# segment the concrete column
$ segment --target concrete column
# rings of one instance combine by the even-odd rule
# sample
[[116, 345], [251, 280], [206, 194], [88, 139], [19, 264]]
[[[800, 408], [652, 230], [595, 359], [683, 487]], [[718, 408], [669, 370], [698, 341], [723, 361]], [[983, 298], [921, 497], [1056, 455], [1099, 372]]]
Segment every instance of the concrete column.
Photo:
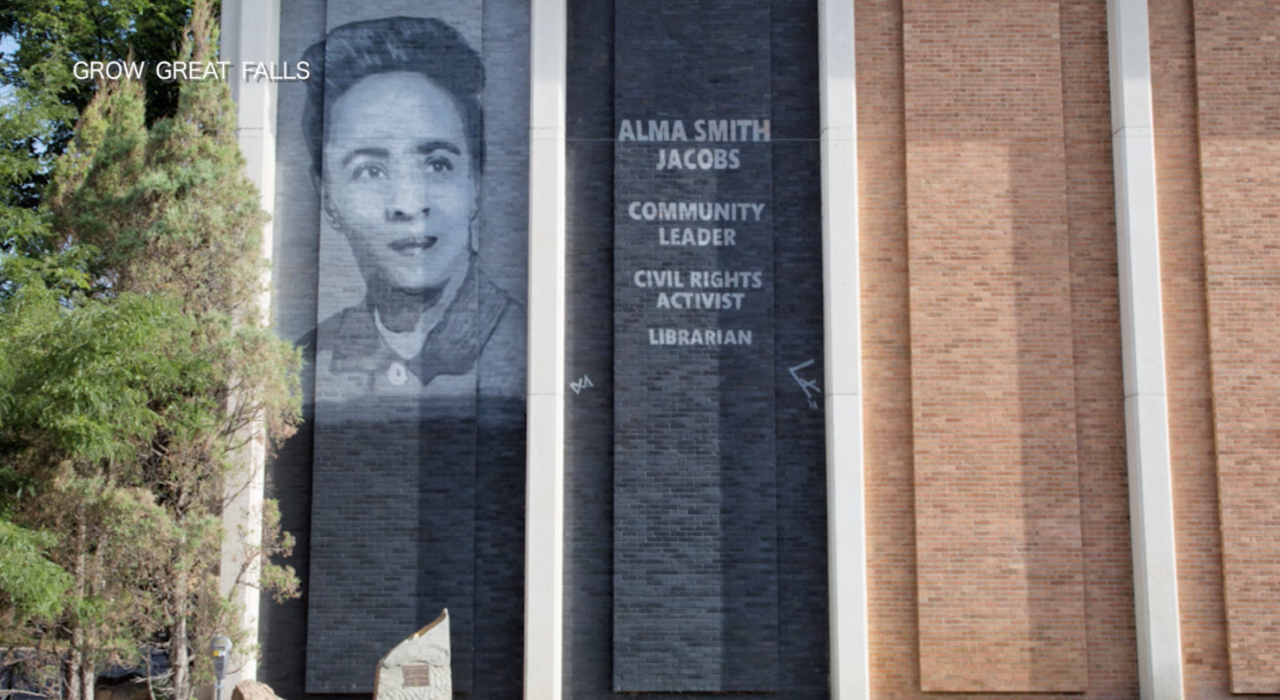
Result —
[[1117, 224], [1127, 451], [1140, 685], [1142, 700], [1180, 700], [1183, 696], [1171, 466], [1168, 427], [1159, 250], [1159, 237], [1147, 1], [1143, 0], [1108, 0], [1109, 52]]
[[524, 694], [528, 700], [559, 700], [562, 694], [563, 640], [565, 311], [566, 238], [565, 201], [566, 164], [565, 141], [567, 66], [567, 0], [531, 0], [531, 67], [528, 321], [529, 325], [525, 585], [525, 653]]
[[[279, 58], [279, 0], [224, 0], [222, 7], [221, 38], [221, 60], [231, 62], [227, 75], [237, 107], [239, 145], [246, 160], [246, 175], [258, 187], [261, 208], [271, 214], [275, 199], [275, 134], [276, 90], [273, 82], [242, 82], [239, 71], [246, 62], [277, 62]], [[244, 570], [247, 552], [260, 546], [265, 459], [264, 445], [253, 439], [243, 457], [251, 467], [242, 477], [227, 484], [228, 505], [224, 511], [225, 536], [222, 554], [222, 588], [224, 595], [231, 594], [242, 610], [240, 625], [247, 633], [251, 644], [257, 643], [259, 614], [258, 563], [256, 559], [249, 562], [245, 585], [236, 586], [236, 577]], [[239, 680], [256, 680], [257, 659], [242, 649], [233, 651], [231, 669], [227, 677], [225, 698]], [[263, 255], [270, 261], [272, 252], [272, 226], [269, 222], [263, 229]], [[270, 294], [265, 290], [258, 303], [263, 319], [270, 318]]]
[[820, 0], [819, 7], [823, 240], [826, 416], [831, 686], [833, 700], [863, 700], [870, 697], [866, 546], [865, 486], [863, 448], [857, 177], [857, 144], [854, 0]]

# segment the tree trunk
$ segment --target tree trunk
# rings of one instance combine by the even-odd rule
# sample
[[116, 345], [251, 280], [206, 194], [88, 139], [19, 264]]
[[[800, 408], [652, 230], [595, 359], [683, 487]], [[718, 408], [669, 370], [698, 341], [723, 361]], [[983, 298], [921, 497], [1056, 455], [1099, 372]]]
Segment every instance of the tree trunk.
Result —
[[92, 663], [84, 663], [81, 667], [81, 700], [94, 700], [95, 695], [96, 675], [96, 669]]
[[175, 571], [175, 622], [170, 642], [171, 646], [172, 691], [174, 700], [187, 700], [191, 697], [188, 646], [188, 634], [186, 613], [187, 599], [185, 580], [185, 572]]
[[[67, 664], [67, 688], [66, 692], [68, 700], [93, 700], [94, 694], [95, 669], [88, 648], [88, 639], [82, 622], [74, 610], [70, 618], [71, 646]], [[86, 598], [88, 586], [87, 557], [87, 518], [82, 504], [77, 510], [76, 537], [76, 557], [72, 572], [75, 600], [82, 601]]]
[[94, 700], [94, 688], [96, 677], [94, 665], [87, 660], [86, 654], [74, 648], [69, 655], [66, 672], [66, 696], [68, 700]]
[[78, 632], [73, 630], [72, 648], [68, 656], [66, 672], [66, 700], [85, 700], [83, 690], [83, 655], [75, 646]]

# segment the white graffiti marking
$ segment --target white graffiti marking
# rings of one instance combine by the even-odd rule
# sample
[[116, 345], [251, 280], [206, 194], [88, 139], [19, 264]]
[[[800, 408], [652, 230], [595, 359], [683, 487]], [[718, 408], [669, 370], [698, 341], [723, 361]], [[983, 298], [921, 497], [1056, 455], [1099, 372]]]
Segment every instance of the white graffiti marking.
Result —
[[811, 409], [816, 410], [820, 407], [816, 398], [821, 395], [821, 391], [818, 386], [817, 380], [806, 380], [801, 377], [798, 372], [815, 364], [815, 360], [811, 359], [793, 367], [789, 368], [789, 372], [803, 391]]
[[575, 395], [579, 394], [582, 389], [595, 387], [590, 380], [588, 375], [584, 374], [580, 380], [570, 383], [570, 387], [575, 394]]

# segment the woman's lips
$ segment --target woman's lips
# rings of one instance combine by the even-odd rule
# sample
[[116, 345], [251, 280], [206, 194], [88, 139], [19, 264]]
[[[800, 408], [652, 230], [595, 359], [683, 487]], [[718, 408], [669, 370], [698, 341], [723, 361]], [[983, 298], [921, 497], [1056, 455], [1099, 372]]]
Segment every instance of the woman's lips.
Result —
[[421, 254], [435, 245], [438, 239], [436, 236], [426, 236], [422, 237], [414, 237], [404, 238], [391, 242], [388, 247], [399, 254], [409, 256], [415, 256]]

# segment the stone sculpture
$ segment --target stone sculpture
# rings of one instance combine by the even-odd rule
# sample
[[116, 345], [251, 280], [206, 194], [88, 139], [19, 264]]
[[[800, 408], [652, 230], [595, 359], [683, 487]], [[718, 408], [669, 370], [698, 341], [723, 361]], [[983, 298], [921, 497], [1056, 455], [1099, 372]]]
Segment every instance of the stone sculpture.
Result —
[[379, 661], [374, 688], [374, 700], [452, 700], [450, 637], [448, 611], [444, 610], [437, 619], [395, 647]]

